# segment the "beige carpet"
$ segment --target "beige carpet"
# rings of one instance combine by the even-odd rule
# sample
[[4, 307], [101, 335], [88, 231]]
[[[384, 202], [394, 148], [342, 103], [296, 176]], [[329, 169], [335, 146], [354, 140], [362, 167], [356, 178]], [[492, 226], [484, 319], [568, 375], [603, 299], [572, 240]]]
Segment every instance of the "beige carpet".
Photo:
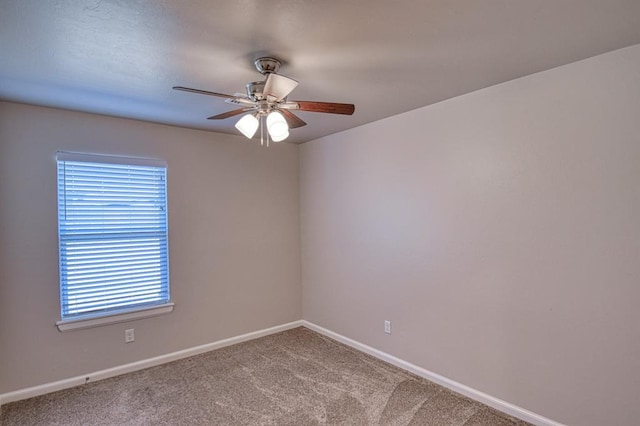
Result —
[[4, 426], [15, 425], [314, 425], [323, 424], [370, 425], [454, 425], [467, 426], [488, 425], [503, 426], [528, 424], [509, 417], [480, 404], [304, 328], [299, 328], [137, 372], [34, 398], [4, 405], [0, 413], [0, 424]]

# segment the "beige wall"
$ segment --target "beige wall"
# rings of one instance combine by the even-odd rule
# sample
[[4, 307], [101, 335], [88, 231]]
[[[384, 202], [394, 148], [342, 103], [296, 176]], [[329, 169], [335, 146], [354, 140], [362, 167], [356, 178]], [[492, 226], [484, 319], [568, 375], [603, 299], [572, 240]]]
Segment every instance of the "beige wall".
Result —
[[[510, 82], [314, 141], [300, 147], [303, 311], [305, 319], [399, 357], [444, 376], [547, 417], [574, 425], [632, 425], [640, 419], [640, 180], [640, 45]], [[393, 334], [383, 334], [384, 319], [393, 321]]]
[[[239, 137], [66, 111], [0, 102], [0, 394], [160, 355], [300, 319], [301, 309], [298, 174], [298, 146], [282, 143], [266, 149]], [[172, 300], [177, 304], [172, 314], [97, 328], [59, 333], [54, 324], [59, 318], [55, 150], [63, 150], [165, 158], [168, 163], [169, 234]], [[135, 327], [136, 341], [125, 345], [123, 331]]]
[[[0, 394], [139, 360], [303, 318], [469, 386], [558, 421], [583, 425], [628, 425], [640, 418], [636, 395], [640, 382], [640, 189], [640, 45], [514, 81], [302, 145], [281, 144], [266, 150], [239, 137], [11, 103], [0, 103]], [[169, 315], [91, 329], [60, 333], [53, 324], [59, 319], [54, 151], [60, 150], [157, 157], [168, 160], [171, 281], [176, 310]], [[136, 343], [124, 344], [123, 329], [136, 328]], [[385, 336], [382, 325], [384, 319], [393, 320], [393, 333]]]

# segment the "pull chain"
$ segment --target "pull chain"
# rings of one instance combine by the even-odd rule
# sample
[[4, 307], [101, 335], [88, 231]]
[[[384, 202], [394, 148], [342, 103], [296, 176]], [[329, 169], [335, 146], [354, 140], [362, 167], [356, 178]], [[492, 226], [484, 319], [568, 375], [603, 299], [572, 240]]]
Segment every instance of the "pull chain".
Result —
[[265, 145], [264, 144], [264, 117], [261, 113], [260, 118], [260, 123], [261, 141], [261, 146]]

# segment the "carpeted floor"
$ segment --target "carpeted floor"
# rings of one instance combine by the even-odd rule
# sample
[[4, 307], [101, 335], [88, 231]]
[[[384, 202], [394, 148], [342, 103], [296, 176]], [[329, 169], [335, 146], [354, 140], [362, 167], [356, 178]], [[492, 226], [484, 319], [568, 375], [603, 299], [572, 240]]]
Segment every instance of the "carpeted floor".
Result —
[[516, 420], [448, 390], [304, 328], [298, 328], [152, 368], [46, 395], [4, 405], [0, 412], [0, 425], [303, 425], [334, 424], [357, 425], [397, 425], [522, 426], [528, 423]]

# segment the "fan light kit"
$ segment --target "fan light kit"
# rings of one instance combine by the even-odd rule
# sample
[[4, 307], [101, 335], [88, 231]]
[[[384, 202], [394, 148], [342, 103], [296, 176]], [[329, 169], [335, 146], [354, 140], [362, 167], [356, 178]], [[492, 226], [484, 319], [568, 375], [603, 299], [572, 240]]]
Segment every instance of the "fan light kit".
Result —
[[257, 69], [261, 74], [266, 76], [266, 80], [253, 82], [246, 85], [246, 95], [238, 93], [235, 96], [174, 85], [173, 89], [183, 91], [225, 98], [225, 102], [239, 105], [240, 108], [213, 116], [207, 118], [213, 120], [225, 119], [246, 113], [234, 126], [245, 136], [251, 140], [260, 128], [261, 145], [265, 144], [269, 147], [269, 141], [278, 142], [285, 140], [289, 135], [289, 130], [306, 125], [304, 121], [290, 111], [293, 110], [350, 115], [354, 113], [355, 108], [353, 104], [307, 101], [290, 101], [286, 98], [298, 85], [297, 81], [277, 73], [281, 65], [280, 61], [271, 57], [263, 57], [257, 59], [254, 63]]

